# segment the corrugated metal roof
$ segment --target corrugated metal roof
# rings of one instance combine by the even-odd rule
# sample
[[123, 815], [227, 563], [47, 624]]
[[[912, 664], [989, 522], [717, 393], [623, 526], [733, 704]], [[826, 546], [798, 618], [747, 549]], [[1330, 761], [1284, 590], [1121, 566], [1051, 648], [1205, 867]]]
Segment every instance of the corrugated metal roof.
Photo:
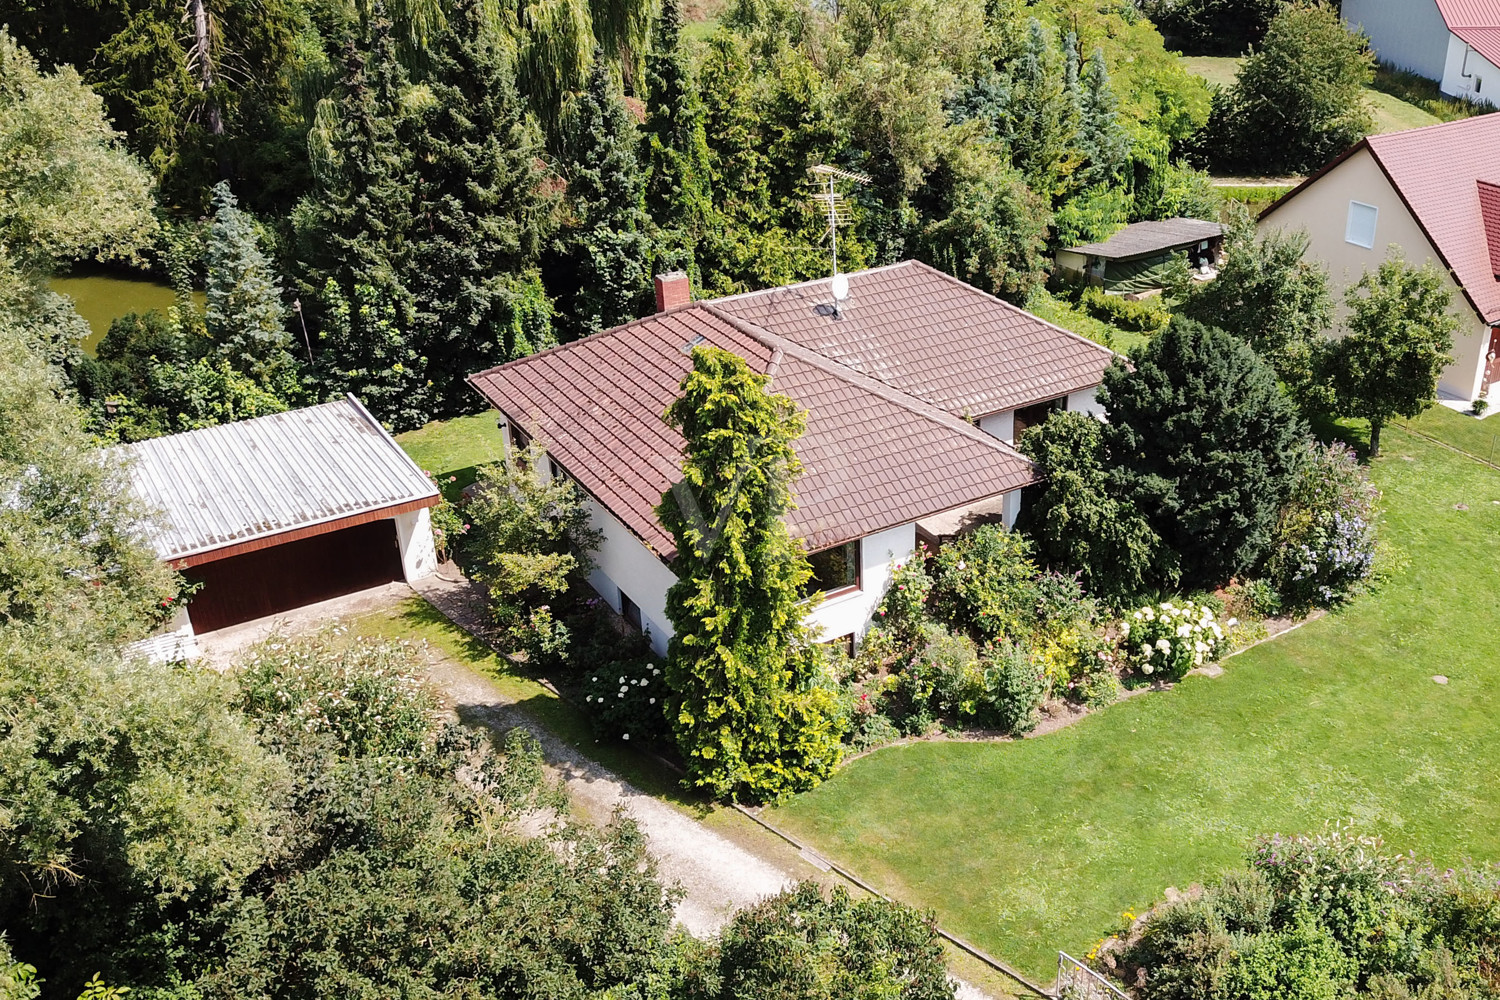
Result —
[[1223, 230], [1219, 223], [1181, 217], [1166, 220], [1141, 222], [1128, 225], [1103, 242], [1068, 248], [1068, 252], [1117, 260], [1121, 260], [1188, 246], [1204, 240], [1222, 236]]
[[163, 519], [150, 540], [162, 560], [176, 560], [269, 535], [328, 522], [397, 505], [438, 498], [437, 487], [352, 395], [343, 400], [111, 448], [126, 457], [134, 492]]

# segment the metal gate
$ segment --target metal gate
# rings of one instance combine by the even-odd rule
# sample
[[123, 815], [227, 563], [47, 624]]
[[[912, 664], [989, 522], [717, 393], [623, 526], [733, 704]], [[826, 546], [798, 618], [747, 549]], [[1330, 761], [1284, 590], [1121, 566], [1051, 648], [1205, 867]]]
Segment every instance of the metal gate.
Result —
[[1054, 994], [1059, 1000], [1130, 1000], [1129, 996], [1112, 984], [1106, 979], [1066, 953], [1059, 950], [1058, 975]]

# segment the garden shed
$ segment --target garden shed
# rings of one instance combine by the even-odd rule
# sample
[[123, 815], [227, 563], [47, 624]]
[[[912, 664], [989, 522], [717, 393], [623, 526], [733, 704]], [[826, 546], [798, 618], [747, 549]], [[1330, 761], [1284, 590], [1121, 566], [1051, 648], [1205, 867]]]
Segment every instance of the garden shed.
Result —
[[1174, 218], [1169, 220], [1133, 223], [1124, 227], [1106, 240], [1058, 251], [1055, 258], [1059, 274], [1067, 280], [1100, 286], [1110, 292], [1135, 293], [1163, 287], [1177, 258], [1185, 257], [1190, 268], [1200, 273], [1216, 268], [1223, 249], [1223, 229], [1220, 223], [1188, 218]]
[[182, 639], [392, 582], [412, 581], [432, 573], [437, 567], [428, 509], [441, 501], [437, 487], [353, 395], [345, 399], [286, 412], [139, 442], [113, 449], [126, 458], [133, 491], [159, 517], [148, 533], [157, 555], [200, 587], [174, 625], [172, 636]]

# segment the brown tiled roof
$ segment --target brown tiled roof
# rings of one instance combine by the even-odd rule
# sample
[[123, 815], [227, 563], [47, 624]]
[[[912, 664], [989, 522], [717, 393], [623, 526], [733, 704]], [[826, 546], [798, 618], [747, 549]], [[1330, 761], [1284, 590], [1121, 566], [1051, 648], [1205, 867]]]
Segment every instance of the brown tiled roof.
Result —
[[1500, 323], [1500, 283], [1491, 266], [1489, 238], [1480, 201], [1480, 181], [1500, 181], [1500, 167], [1493, 162], [1500, 151], [1500, 114], [1484, 114], [1452, 122], [1365, 138], [1319, 170], [1260, 214], [1261, 221], [1270, 217], [1350, 157], [1367, 148], [1481, 319], [1488, 324]]
[[787, 517], [790, 528], [814, 551], [1020, 487], [1036, 480], [1033, 468], [1018, 452], [954, 416], [787, 340], [750, 325], [709, 304], [700, 303], [655, 315], [469, 377], [472, 385], [511, 420], [543, 442], [551, 456], [591, 494], [664, 559], [674, 555], [674, 542], [653, 514], [664, 492], [679, 476], [682, 440], [662, 419], [691, 365], [690, 347], [703, 342], [741, 355], [757, 373], [772, 373], [771, 389], [788, 395], [808, 412], [807, 430], [796, 446], [805, 470], [794, 486], [798, 508]]
[[1138, 222], [1125, 226], [1104, 241], [1071, 248], [1070, 252], [1116, 260], [1125, 260], [1189, 246], [1204, 240], [1221, 237], [1224, 231], [1220, 223], [1182, 217], [1167, 220]]
[[835, 313], [828, 279], [714, 300], [715, 309], [780, 336], [956, 416], [977, 417], [1050, 399], [1099, 384], [1113, 356], [1109, 350], [1055, 326], [922, 263], [910, 261], [847, 275], [851, 295]]

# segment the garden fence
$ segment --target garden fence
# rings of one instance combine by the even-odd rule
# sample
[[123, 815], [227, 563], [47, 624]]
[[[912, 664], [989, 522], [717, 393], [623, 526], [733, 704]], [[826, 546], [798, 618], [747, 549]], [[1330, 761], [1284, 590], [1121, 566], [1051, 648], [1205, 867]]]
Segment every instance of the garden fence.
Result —
[[1058, 970], [1055, 993], [1058, 1000], [1131, 1000], [1128, 996], [1097, 973], [1065, 952], [1059, 951]]

